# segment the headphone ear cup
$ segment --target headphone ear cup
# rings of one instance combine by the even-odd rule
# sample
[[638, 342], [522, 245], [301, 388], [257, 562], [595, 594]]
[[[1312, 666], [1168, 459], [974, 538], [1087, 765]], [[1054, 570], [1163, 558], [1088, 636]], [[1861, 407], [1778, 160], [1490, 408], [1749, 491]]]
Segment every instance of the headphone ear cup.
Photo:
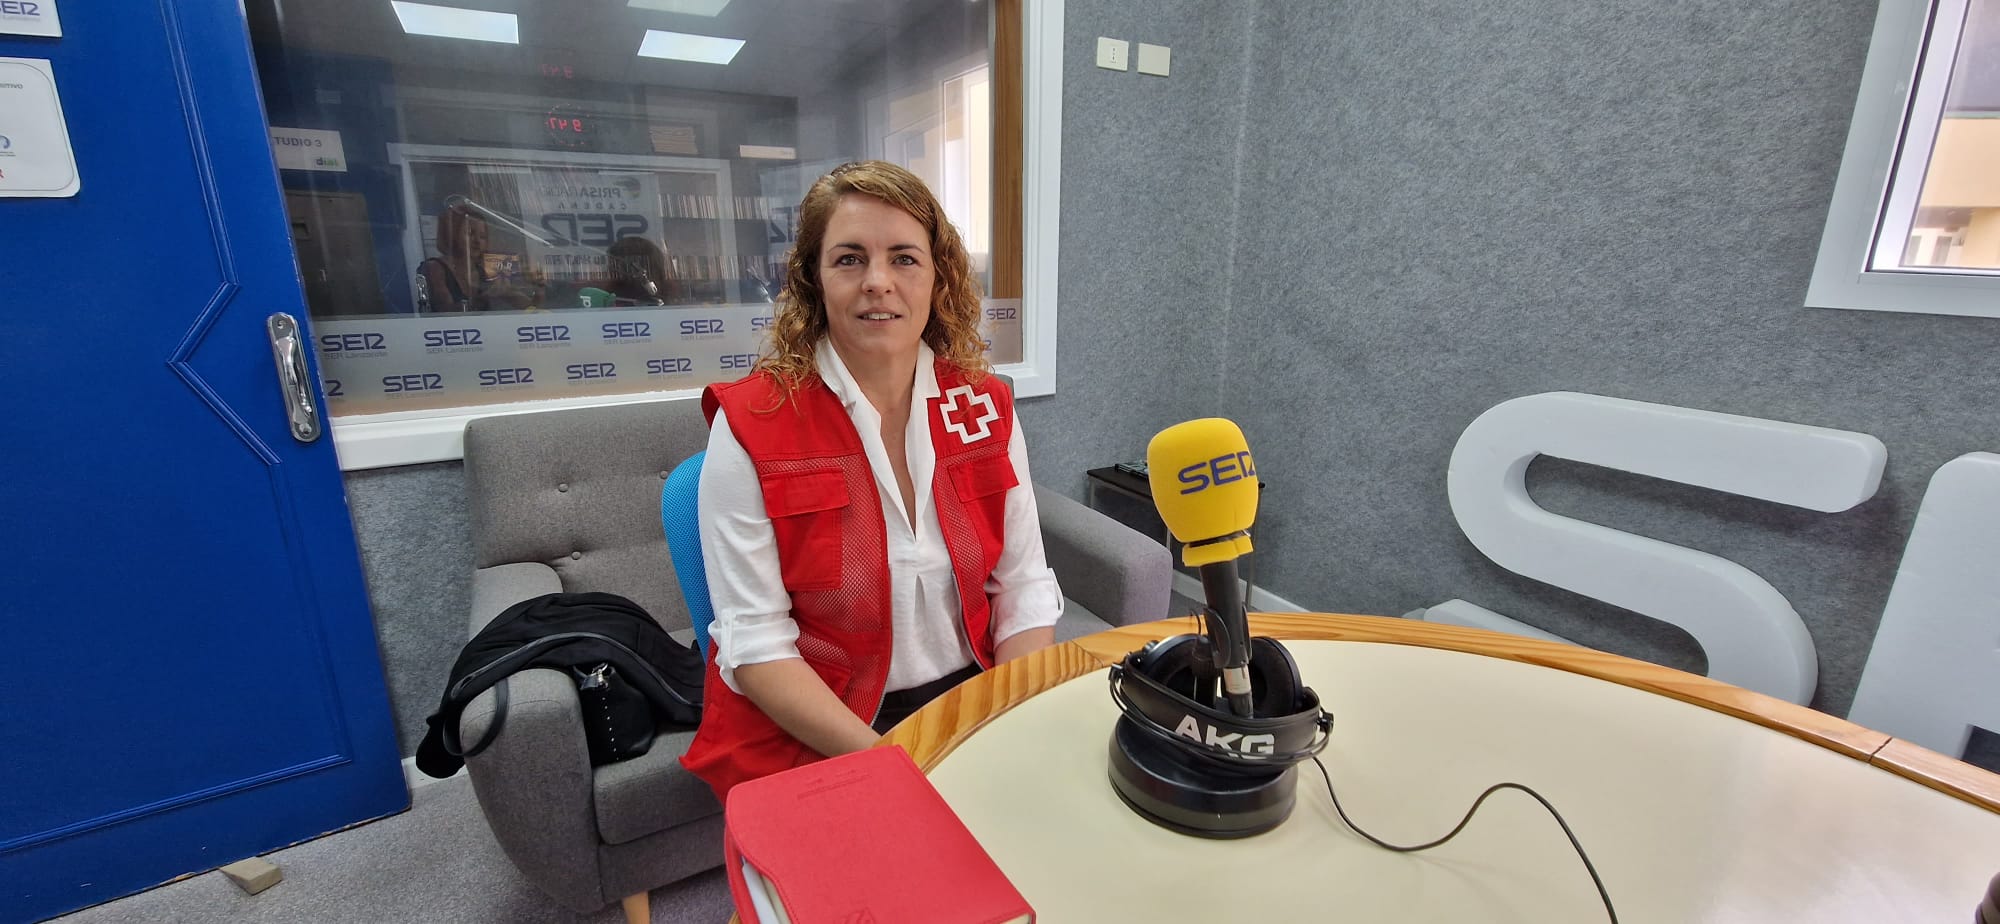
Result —
[[1252, 685], [1254, 715], [1261, 718], [1282, 717], [1301, 711], [1303, 682], [1295, 662], [1287, 649], [1269, 637], [1252, 637], [1250, 641], [1251, 659], [1250, 669]]
[[1192, 698], [1200, 672], [1207, 667], [1208, 661], [1205, 652], [1205, 637], [1189, 634], [1167, 638], [1151, 645], [1136, 665], [1137, 669], [1149, 678], [1184, 697]]

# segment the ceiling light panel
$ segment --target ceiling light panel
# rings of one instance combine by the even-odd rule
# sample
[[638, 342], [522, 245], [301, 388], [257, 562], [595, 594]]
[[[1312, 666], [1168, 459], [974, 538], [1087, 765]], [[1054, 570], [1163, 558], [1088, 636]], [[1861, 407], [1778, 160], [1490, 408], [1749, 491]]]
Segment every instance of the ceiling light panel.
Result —
[[441, 6], [400, 0], [392, 0], [391, 4], [404, 30], [410, 34], [510, 44], [518, 44], [518, 20], [515, 14]]
[[720, 14], [732, 0], [628, 0], [628, 6], [632, 8], [695, 16], [714, 17]]
[[715, 64], [729, 64], [745, 44], [744, 40], [658, 30], [648, 30], [637, 53], [639, 56]]

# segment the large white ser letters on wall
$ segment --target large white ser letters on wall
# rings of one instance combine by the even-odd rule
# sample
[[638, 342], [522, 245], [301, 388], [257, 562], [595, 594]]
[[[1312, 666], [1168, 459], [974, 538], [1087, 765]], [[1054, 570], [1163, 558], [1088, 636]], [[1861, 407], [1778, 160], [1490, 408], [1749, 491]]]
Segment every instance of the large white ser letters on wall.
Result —
[[1848, 718], [1946, 754], [1963, 755], [1973, 725], [2000, 730], [2000, 561], [1995, 560], [1996, 530], [2000, 530], [2000, 455], [1976, 451], [1953, 460], [1935, 472], [1922, 502]]
[[[1488, 558], [1511, 571], [1673, 624], [1689, 632], [1705, 650], [1711, 677], [1798, 703], [1809, 702], [1818, 680], [1813, 640], [1787, 599], [1750, 570], [1720, 557], [1547, 512], [1531, 499], [1524, 484], [1527, 467], [1540, 454], [1825, 512], [1847, 511], [1876, 493], [1888, 453], [1880, 440], [1866, 434], [1561, 391], [1512, 399], [1484, 412], [1462, 433], [1450, 460], [1447, 495], [1463, 534]], [[1493, 629], [1507, 618], [1467, 605], [1458, 609], [1481, 613], [1480, 625]], [[1427, 618], [1452, 622], [1451, 608], [1435, 607]]]

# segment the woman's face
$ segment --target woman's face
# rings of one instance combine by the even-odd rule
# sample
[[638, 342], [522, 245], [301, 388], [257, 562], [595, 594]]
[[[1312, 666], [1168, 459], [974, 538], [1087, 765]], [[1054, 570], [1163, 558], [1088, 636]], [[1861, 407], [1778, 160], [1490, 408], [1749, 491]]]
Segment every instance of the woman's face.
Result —
[[830, 337], [842, 360], [851, 367], [872, 362], [886, 363], [915, 354], [930, 316], [935, 274], [927, 231], [911, 214], [872, 196], [848, 194], [835, 205], [822, 242], [818, 266]]

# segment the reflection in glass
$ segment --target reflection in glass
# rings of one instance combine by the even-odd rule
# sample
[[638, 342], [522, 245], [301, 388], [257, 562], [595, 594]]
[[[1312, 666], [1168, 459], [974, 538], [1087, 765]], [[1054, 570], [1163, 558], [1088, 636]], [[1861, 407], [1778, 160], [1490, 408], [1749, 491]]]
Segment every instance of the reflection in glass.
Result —
[[2000, 0], [1969, 0], [1940, 119], [1901, 266], [1906, 268], [2000, 269]]
[[[696, 387], [741, 376], [783, 277], [799, 197], [814, 179], [838, 163], [875, 157], [903, 163], [930, 182], [970, 246], [983, 280], [990, 271], [994, 177], [991, 30], [988, 0], [601, 0], [518, 0], [479, 21], [509, 25], [511, 43], [436, 24], [411, 27], [412, 5], [380, 0], [249, 0], [253, 37], [270, 124], [337, 136], [345, 157], [281, 173], [332, 411], [351, 414]], [[989, 308], [996, 362], [1020, 359], [1019, 302]], [[729, 55], [658, 57], [666, 47], [648, 34], [710, 38], [673, 47], [728, 47]]]

